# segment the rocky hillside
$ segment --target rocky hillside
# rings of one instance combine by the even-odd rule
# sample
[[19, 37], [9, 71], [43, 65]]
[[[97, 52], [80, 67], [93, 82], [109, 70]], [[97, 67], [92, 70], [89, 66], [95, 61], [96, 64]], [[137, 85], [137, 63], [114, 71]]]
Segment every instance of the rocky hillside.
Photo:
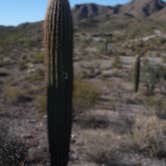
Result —
[[[97, 17], [103, 15], [127, 15], [135, 17], [147, 17], [159, 12], [165, 8], [166, 8], [166, 4], [164, 1], [160, 0], [132, 0], [132, 1], [124, 5], [110, 6], [103, 6], [95, 4], [88, 4], [76, 5], [74, 9], [73, 10], [73, 14], [76, 21], [85, 19], [89, 19]], [[166, 13], [163, 12], [159, 15], [163, 15], [160, 17], [166, 17]]]
[[[76, 29], [78, 24], [81, 31], [82, 28], [85, 32], [90, 29], [93, 31], [97, 31], [98, 28], [108, 31], [105, 29], [114, 30], [120, 29], [124, 26], [130, 30], [137, 28], [129, 24], [137, 25], [136, 24], [144, 25], [143, 26], [148, 24], [149, 27], [157, 26], [156, 21], [164, 24], [166, 17], [166, 2], [159, 0], [132, 0], [132, 1], [124, 5], [108, 6], [104, 6], [92, 3], [76, 5], [73, 9], [73, 16], [76, 27]], [[42, 34], [42, 30], [41, 21], [36, 23], [28, 23], [22, 24], [17, 27], [8, 27], [0, 26], [0, 40], [3, 40], [4, 38], [9, 41], [21, 40], [22, 36], [24, 39], [22, 40], [30, 40], [39, 43], [41, 40]], [[150, 22], [152, 18], [153, 22]], [[138, 21], [139, 18], [139, 23]]]
[[121, 7], [120, 13], [121, 12], [122, 13], [128, 13], [136, 17], [146, 17], [151, 15], [157, 12], [161, 12], [159, 11], [166, 7], [166, 3], [160, 0], [134, 0], [129, 3]]
[[73, 10], [74, 19], [77, 21], [84, 19], [93, 18], [97, 16], [109, 14], [111, 13], [112, 14], [114, 10], [114, 8], [112, 7], [99, 5], [92, 3], [88, 4], [76, 5], [74, 9]]

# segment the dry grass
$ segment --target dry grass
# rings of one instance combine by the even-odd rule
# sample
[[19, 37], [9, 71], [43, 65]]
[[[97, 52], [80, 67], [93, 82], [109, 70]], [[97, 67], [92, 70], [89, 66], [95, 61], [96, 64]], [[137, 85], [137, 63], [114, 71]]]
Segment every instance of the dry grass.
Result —
[[19, 87], [8, 85], [7, 84], [4, 88], [3, 93], [4, 91], [4, 97], [6, 101], [14, 103], [15, 102], [17, 102], [18, 98], [21, 96], [25, 95], [26, 93], [24, 90], [19, 88]]
[[[76, 112], [90, 108], [94, 106], [98, 100], [100, 96], [100, 91], [97, 86], [92, 83], [91, 83], [88, 81], [80, 80], [78, 80], [74, 82], [74, 95], [73, 99], [74, 109], [77, 110]], [[46, 96], [44, 95], [39, 95], [35, 97], [34, 103], [40, 113], [43, 112], [41, 113], [45, 112], [46, 106]]]
[[74, 109], [78, 111], [90, 108], [94, 106], [98, 100], [101, 94], [100, 90], [95, 84], [88, 81], [82, 80], [76, 80], [74, 83], [74, 93], [73, 95]]
[[43, 115], [44, 114], [46, 113], [46, 96], [44, 95], [40, 95], [36, 96], [36, 97], [34, 101], [34, 103], [37, 108], [38, 112]]
[[140, 152], [152, 157], [155, 157], [160, 155], [164, 149], [163, 144], [165, 144], [164, 141], [165, 135], [166, 123], [161, 121], [155, 116], [146, 117], [142, 115], [140, 115], [136, 117], [135, 124], [131, 132], [127, 137], [126, 139], [128, 143], [125, 144], [128, 145], [130, 150], [132, 151], [133, 150], [137, 152]]
[[119, 55], [116, 55], [113, 60], [112, 67], [115, 68], [119, 69], [122, 68], [122, 64], [123, 66], [122, 61]]
[[[113, 155], [113, 152], [115, 152], [116, 148], [117, 150], [119, 143], [118, 143], [120, 140], [122, 138], [114, 134], [108, 130], [86, 130], [82, 131], [82, 138], [84, 138], [84, 143], [82, 149], [81, 147], [82, 153], [86, 156], [86, 160], [92, 162], [102, 165], [102, 164], [109, 163], [109, 161]], [[114, 142], [114, 144], [111, 143]]]

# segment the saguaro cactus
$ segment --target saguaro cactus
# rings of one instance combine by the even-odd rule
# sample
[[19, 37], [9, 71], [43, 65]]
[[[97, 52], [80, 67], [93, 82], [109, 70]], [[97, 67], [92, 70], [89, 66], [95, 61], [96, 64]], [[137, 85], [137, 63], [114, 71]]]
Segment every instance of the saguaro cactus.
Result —
[[138, 92], [140, 80], [140, 75], [141, 61], [141, 57], [139, 54], [136, 58], [134, 69], [134, 88], [135, 92]]
[[48, 124], [48, 131], [49, 145], [51, 160], [51, 166], [66, 166], [68, 162], [69, 154], [70, 137], [71, 133], [72, 119], [72, 100], [73, 78], [73, 67], [72, 63], [73, 63], [72, 57], [73, 43], [73, 32], [72, 17], [70, 8], [69, 4], [67, 0], [49, 0], [49, 4], [44, 25], [44, 34], [45, 38], [44, 40], [46, 51], [46, 62], [47, 70], [46, 74], [47, 82], [47, 102]]

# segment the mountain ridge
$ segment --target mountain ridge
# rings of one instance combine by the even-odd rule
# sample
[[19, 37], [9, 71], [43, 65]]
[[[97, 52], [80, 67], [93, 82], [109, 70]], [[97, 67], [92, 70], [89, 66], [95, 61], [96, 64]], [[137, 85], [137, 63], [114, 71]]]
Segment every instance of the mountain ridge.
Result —
[[[90, 3], [78, 4], [72, 9], [73, 17], [74, 21], [76, 24], [83, 20], [89, 20], [94, 19], [99, 17], [99, 20], [103, 18], [103, 16], [117, 16], [117, 17], [126, 15], [126, 16], [138, 18], [151, 18], [156, 20], [157, 19], [163, 21], [165, 21], [166, 19], [166, 2], [162, 0], [133, 0], [125, 4], [118, 4], [114, 6], [106, 5], [102, 5], [95, 3]], [[7, 27], [9, 29], [10, 29], [17, 26], [8, 26], [0, 25], [0, 29], [3, 29]], [[18, 27], [23, 25], [27, 23], [22, 23], [18, 25]], [[33, 22], [30, 24], [33, 24], [42, 21], [38, 21], [37, 22]]]
[[[166, 2], [165, 2], [161, 0], [132, 0], [126, 4], [122, 5], [109, 6], [101, 5], [94, 3], [90, 3], [77, 5], [73, 8], [73, 12], [74, 20], [77, 21], [83, 20], [86, 19], [90, 19], [103, 15], [127, 15], [125, 14], [135, 17], [148, 17], [152, 15], [157, 12], [159, 12], [163, 9], [166, 8]], [[166, 13], [163, 12], [162, 15], [165, 15], [166, 18]]]

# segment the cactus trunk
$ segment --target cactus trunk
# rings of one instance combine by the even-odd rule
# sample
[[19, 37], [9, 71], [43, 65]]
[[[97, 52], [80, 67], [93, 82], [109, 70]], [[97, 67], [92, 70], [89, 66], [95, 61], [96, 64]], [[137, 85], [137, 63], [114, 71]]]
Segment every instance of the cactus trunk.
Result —
[[140, 80], [140, 75], [141, 61], [141, 56], [137, 56], [136, 59], [134, 69], [135, 67], [134, 72], [134, 88], [135, 92], [138, 92], [139, 88]]
[[44, 30], [46, 54], [46, 62], [47, 70], [46, 74], [47, 84], [47, 103], [48, 125], [48, 134], [49, 146], [51, 161], [51, 166], [67, 166], [69, 155], [70, 137], [71, 133], [72, 121], [72, 101], [73, 79], [73, 61], [72, 57], [73, 47], [73, 32], [72, 17], [70, 8], [69, 4], [67, 0], [50, 0], [44, 25]]

